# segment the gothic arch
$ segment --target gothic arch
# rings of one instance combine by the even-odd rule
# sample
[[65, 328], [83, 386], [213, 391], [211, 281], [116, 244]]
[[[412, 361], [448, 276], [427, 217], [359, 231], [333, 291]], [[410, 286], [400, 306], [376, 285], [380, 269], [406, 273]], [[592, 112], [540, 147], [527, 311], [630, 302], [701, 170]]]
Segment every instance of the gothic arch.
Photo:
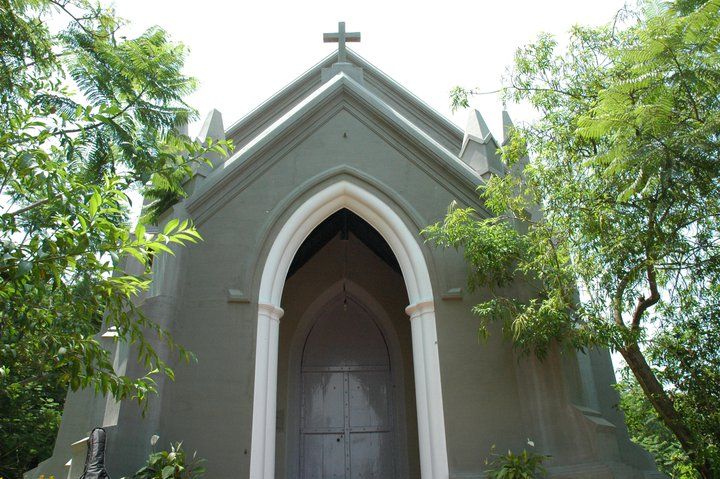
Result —
[[262, 273], [258, 295], [258, 309], [250, 475], [251, 479], [274, 479], [277, 376], [279, 321], [283, 312], [280, 305], [287, 272], [298, 248], [313, 229], [334, 212], [346, 207], [363, 218], [381, 234], [392, 250], [400, 266], [410, 303], [406, 310], [411, 320], [414, 373], [415, 377], [421, 469], [422, 479], [447, 479], [449, 475], [447, 459], [445, 429], [433, 294], [428, 266], [416, 237], [393, 209], [379, 198], [363, 188], [346, 180], [339, 180], [316, 193], [296, 208], [279, 231], [266, 258]]

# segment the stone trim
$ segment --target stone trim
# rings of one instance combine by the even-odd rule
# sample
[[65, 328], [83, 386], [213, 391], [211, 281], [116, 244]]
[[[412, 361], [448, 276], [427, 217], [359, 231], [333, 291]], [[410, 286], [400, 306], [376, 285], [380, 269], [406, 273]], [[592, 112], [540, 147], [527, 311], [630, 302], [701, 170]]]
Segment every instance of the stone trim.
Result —
[[328, 216], [344, 207], [362, 217], [376, 229], [390, 245], [400, 265], [411, 304], [406, 310], [411, 317], [411, 322], [422, 479], [448, 479], [449, 475], [437, 338], [432, 286], [427, 264], [416, 238], [393, 209], [377, 197], [355, 184], [341, 180], [320, 191], [302, 204], [288, 219], [277, 235], [268, 255], [263, 269], [258, 296], [258, 313], [250, 475], [251, 479], [274, 479], [277, 372], [280, 303], [288, 269], [297, 250], [309, 233]]

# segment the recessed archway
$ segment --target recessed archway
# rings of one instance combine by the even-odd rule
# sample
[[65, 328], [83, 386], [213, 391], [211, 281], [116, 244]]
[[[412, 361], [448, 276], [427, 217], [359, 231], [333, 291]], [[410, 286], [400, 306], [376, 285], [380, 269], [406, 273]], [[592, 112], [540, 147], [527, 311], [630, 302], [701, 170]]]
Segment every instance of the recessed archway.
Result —
[[337, 211], [346, 208], [361, 217], [380, 233], [391, 249], [400, 267], [410, 303], [406, 310], [411, 320], [413, 359], [416, 393], [421, 474], [424, 479], [447, 479], [448, 473], [444, 418], [432, 286], [427, 265], [417, 238], [393, 209], [379, 198], [360, 186], [345, 180], [341, 180], [318, 192], [298, 207], [281, 228], [270, 249], [262, 273], [258, 298], [258, 309], [250, 477], [254, 479], [273, 479], [275, 467], [276, 404], [279, 321], [283, 312], [280, 306], [285, 279], [296, 252], [310, 232], [324, 220]]
[[[293, 309], [298, 310], [292, 299], [307, 302], [307, 286], [298, 291], [297, 281], [294, 296], [292, 280], [287, 285], [291, 294], [288, 317], [281, 325], [279, 390], [286, 394], [278, 394], [279, 410], [284, 406], [284, 414], [278, 414], [286, 424], [278, 428], [278, 434], [285, 434], [284, 443], [278, 442], [279, 447], [285, 446], [285, 456], [278, 455], [276, 460], [284, 462], [285, 474], [279, 477], [301, 478], [302, 424], [303, 400], [302, 367], [308, 337], [317, 321], [338, 303], [354, 303], [367, 311], [377, 324], [385, 340], [391, 365], [390, 374], [392, 395], [388, 404], [392, 415], [393, 450], [396, 456], [394, 477], [399, 479], [420, 476], [414, 392], [411, 347], [409, 338], [410, 324], [402, 324], [408, 319], [397, 316], [397, 308], [388, 309], [387, 298], [378, 300], [377, 296], [357, 282], [367, 280], [359, 277], [355, 280], [345, 277], [326, 287], [312, 288], [319, 292], [298, 317], [293, 318]], [[332, 241], [313, 265], [312, 274], [317, 273], [317, 264], [330, 264], [337, 258], [332, 257], [333, 246]], [[383, 289], [398, 295], [397, 284], [387, 275], [377, 271], [383, 279]], [[366, 252], [360, 261], [367, 261], [367, 268], [377, 268], [379, 261], [375, 258], [367, 258], [372, 252]], [[304, 284], [307, 280], [306, 274], [297, 280]], [[401, 304], [402, 298], [392, 303]], [[376, 263], [367, 260], [375, 259]]]

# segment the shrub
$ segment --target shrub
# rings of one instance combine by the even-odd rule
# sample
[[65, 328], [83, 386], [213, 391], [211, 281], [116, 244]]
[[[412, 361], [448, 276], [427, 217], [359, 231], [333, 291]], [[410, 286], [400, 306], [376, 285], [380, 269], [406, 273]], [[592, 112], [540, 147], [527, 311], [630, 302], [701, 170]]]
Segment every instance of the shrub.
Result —
[[510, 450], [505, 454], [496, 454], [494, 445], [490, 453], [492, 460], [486, 459], [486, 466], [488, 466], [485, 471], [488, 479], [537, 479], [545, 477], [546, 471], [542, 464], [551, 456], [539, 454], [523, 449], [522, 453], [516, 455]]
[[171, 444], [171, 451], [165, 451], [153, 452], [149, 457], [145, 466], [135, 473], [132, 479], [192, 479], [201, 478], [206, 470], [201, 464], [205, 461], [196, 457], [196, 453], [192, 453], [192, 457], [188, 458], [185, 451], [182, 448], [182, 443]]

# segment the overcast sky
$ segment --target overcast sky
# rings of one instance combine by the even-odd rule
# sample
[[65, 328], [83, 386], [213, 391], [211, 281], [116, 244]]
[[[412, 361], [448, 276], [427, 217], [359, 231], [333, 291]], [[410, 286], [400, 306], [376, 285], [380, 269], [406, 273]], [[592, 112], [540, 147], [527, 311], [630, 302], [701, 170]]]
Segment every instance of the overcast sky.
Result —
[[[351, 48], [433, 107], [464, 128], [467, 111], [450, 114], [448, 94], [453, 86], [477, 87], [484, 91], [497, 89], [516, 48], [533, 40], [541, 32], [549, 32], [563, 38], [573, 24], [599, 24], [608, 21], [625, 3], [621, 0], [496, 0], [415, 2], [391, 0], [280, 1], [266, 0], [238, 1], [200, 0], [120, 0], [113, 2], [118, 13], [130, 21], [133, 34], [153, 25], [160, 25], [171, 33], [174, 40], [182, 42], [190, 49], [186, 70], [200, 81], [200, 86], [189, 102], [204, 116], [212, 107], [221, 110], [226, 127], [248, 112], [337, 48], [337, 44], [322, 43], [322, 32], [336, 32], [338, 21], [346, 21], [347, 30], [362, 32], [362, 42], [350, 44]], [[502, 106], [497, 95], [488, 95], [474, 101], [497, 137], [500, 132], [500, 114]], [[507, 105], [515, 122], [530, 119], [531, 112], [519, 106]], [[189, 132], [196, 132], [199, 126], [193, 124]]]

